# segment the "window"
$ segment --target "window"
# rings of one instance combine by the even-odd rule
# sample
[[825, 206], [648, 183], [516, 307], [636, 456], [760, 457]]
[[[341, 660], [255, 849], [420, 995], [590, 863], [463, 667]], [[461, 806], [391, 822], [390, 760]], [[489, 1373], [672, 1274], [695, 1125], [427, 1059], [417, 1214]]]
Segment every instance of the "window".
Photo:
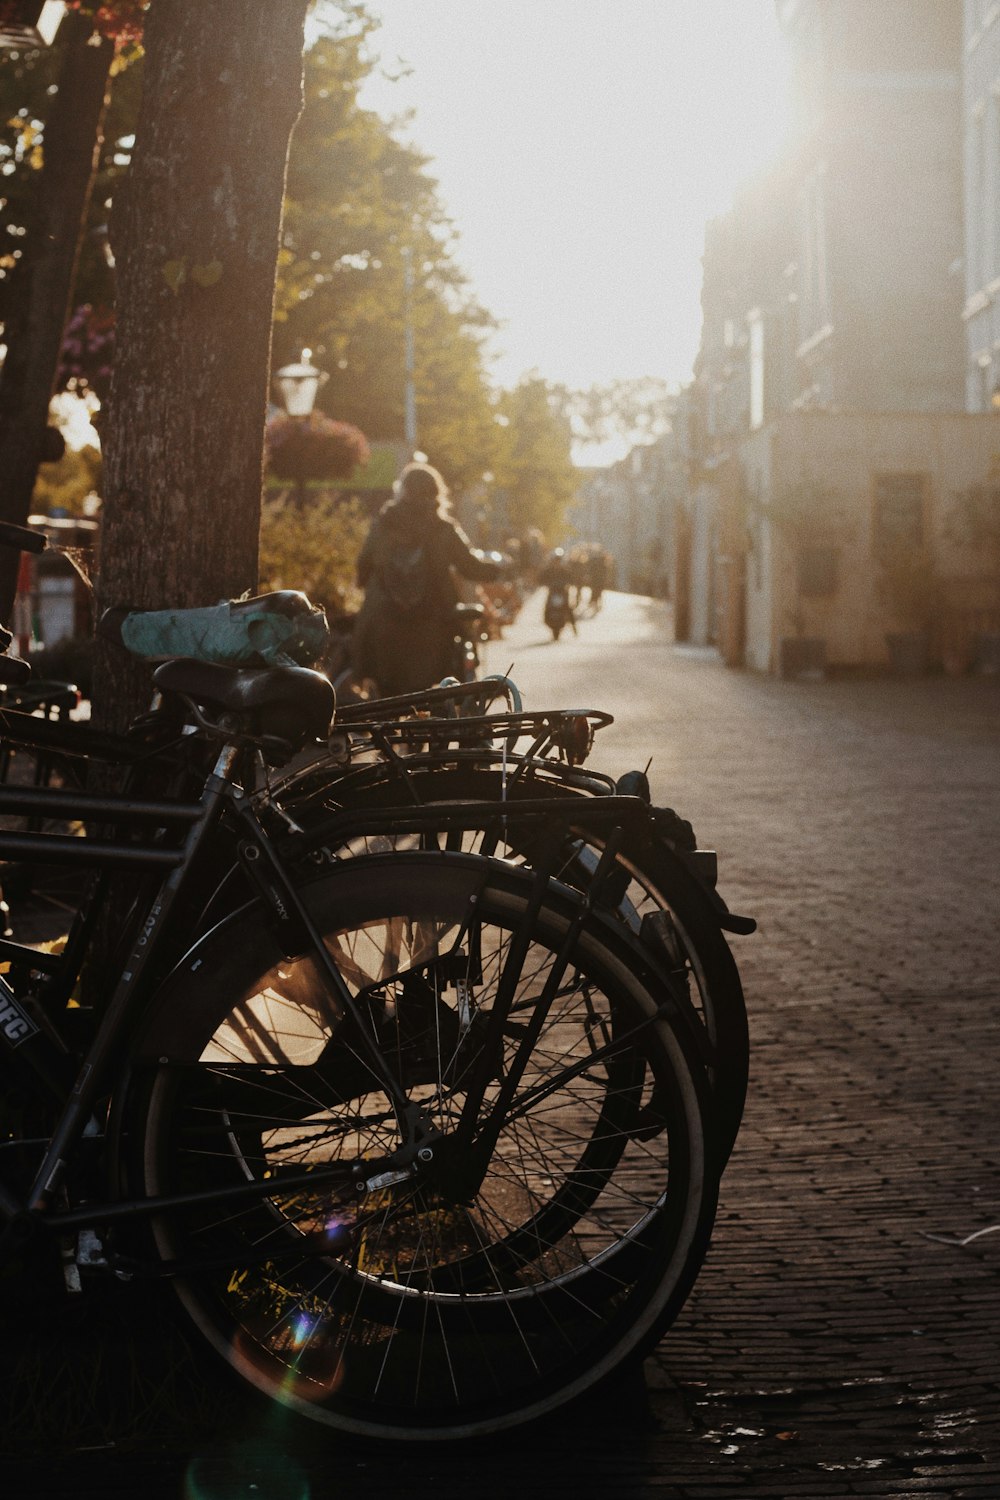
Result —
[[797, 563], [799, 597], [830, 597], [837, 593], [837, 569], [838, 553], [835, 547], [828, 545], [812, 545], [799, 548]]
[[874, 540], [876, 551], [881, 553], [918, 550], [924, 545], [924, 515], [926, 488], [926, 475], [903, 473], [884, 473], [875, 476]]

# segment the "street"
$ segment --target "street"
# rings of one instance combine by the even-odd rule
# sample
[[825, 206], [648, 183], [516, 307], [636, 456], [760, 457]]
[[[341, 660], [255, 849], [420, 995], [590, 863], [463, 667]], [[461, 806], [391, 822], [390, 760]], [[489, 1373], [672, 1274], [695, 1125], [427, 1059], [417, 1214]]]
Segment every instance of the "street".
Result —
[[[553, 644], [541, 623], [541, 595], [530, 600], [518, 624], [485, 650], [484, 670], [510, 667], [528, 704], [608, 708], [616, 722], [600, 732], [591, 762], [616, 776], [650, 759], [654, 799], [691, 819], [703, 846], [719, 850], [720, 889], [731, 907], [759, 919], [759, 933], [733, 941], [751, 1012], [752, 1082], [744, 1126], [722, 1186], [713, 1250], [681, 1319], [646, 1364], [647, 1398], [638, 1381], [591, 1399], [586, 1408], [524, 1438], [509, 1436], [489, 1450], [406, 1455], [406, 1484], [411, 1494], [695, 1496], [1000, 1496], [1000, 1115], [995, 1092], [1000, 1061], [996, 840], [1000, 831], [1000, 678], [783, 682], [726, 670], [710, 652], [672, 645], [669, 607], [614, 593], [578, 633]], [[167, 1493], [204, 1500], [398, 1494], [401, 1478], [399, 1455], [294, 1444], [281, 1418], [227, 1431], [210, 1395], [189, 1390], [186, 1364], [171, 1344], [165, 1358], [136, 1359], [136, 1387], [155, 1405], [157, 1370], [177, 1419], [160, 1414], [145, 1427], [133, 1411], [119, 1439], [131, 1454], [77, 1451], [50, 1463], [47, 1479], [25, 1457], [11, 1461], [15, 1494]], [[129, 1328], [112, 1328], [112, 1354], [93, 1352], [108, 1328], [76, 1323], [92, 1397], [101, 1408], [104, 1433], [89, 1443], [112, 1442], [105, 1406], [92, 1393], [123, 1350]], [[88, 1401], [80, 1375], [72, 1399], [34, 1372], [34, 1399], [56, 1412]], [[197, 1452], [185, 1443], [184, 1421], [197, 1409]]]
[[682, 1320], [649, 1364], [654, 1410], [666, 1423], [648, 1442], [647, 1469], [679, 1494], [1000, 1494], [1000, 1231], [959, 1248], [956, 1241], [1000, 1223], [1000, 1130], [994, 1087], [1000, 1050], [996, 842], [1000, 827], [1000, 682], [995, 678], [789, 683], [728, 671], [699, 649], [670, 646], [667, 607], [611, 594], [599, 619], [581, 622], [579, 636], [550, 645], [530, 609], [506, 642], [489, 648], [491, 668], [509, 663], [530, 705], [557, 691], [559, 703], [609, 708], [618, 722], [599, 736], [592, 763], [617, 774], [652, 759], [653, 797], [691, 818], [702, 844], [719, 851], [720, 888], [732, 908], [758, 917], [759, 933], [734, 942], [751, 1012], [752, 1080], [744, 1127], [723, 1186], [712, 1254]]

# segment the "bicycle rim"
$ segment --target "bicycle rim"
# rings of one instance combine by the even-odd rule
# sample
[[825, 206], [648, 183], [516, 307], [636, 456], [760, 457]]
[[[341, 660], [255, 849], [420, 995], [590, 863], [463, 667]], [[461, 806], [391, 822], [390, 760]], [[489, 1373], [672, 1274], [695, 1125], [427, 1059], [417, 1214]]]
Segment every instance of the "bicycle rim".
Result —
[[[738, 1135], [747, 1093], [749, 1070], [749, 1036], [745, 1001], [737, 967], [721, 930], [693, 876], [678, 871], [675, 862], [655, 847], [648, 847], [639, 859], [624, 852], [617, 857], [618, 870], [608, 882], [615, 914], [638, 939], [646, 937], [645, 919], [655, 919], [655, 943], [660, 961], [667, 963], [704, 1027], [708, 1074], [713, 1096], [711, 1122], [720, 1161], [725, 1165]], [[410, 773], [410, 781], [421, 802], [500, 801], [503, 791], [501, 772], [429, 768]], [[473, 831], [456, 834], [359, 836], [333, 851], [339, 858], [427, 847], [431, 840], [448, 849], [479, 852], [483, 833]], [[604, 845], [593, 830], [568, 832], [564, 856], [553, 876], [580, 890], [586, 889]], [[351, 806], [357, 810], [369, 802], [376, 807], [408, 800], [407, 786], [396, 781], [351, 789]], [[541, 789], [520, 779], [507, 792], [513, 798], [580, 794], [547, 781]], [[496, 851], [530, 865], [531, 851], [524, 838], [512, 834]]]
[[[455, 1438], [499, 1431], [557, 1409], [655, 1339], [682, 1305], [708, 1244], [716, 1184], [706, 1166], [699, 1083], [682, 1041], [667, 1027], [630, 953], [592, 923], [559, 982], [481, 1181], [457, 1189], [454, 1170], [357, 1190], [301, 1188], [225, 1209], [204, 1205], [162, 1215], [153, 1226], [158, 1254], [168, 1261], [200, 1258], [206, 1269], [176, 1282], [181, 1302], [218, 1352], [251, 1384], [315, 1421], [347, 1431], [404, 1438]], [[179, 977], [181, 1004], [166, 995], [154, 1042], [158, 1062], [144, 1103], [143, 1191], [216, 1191], [281, 1172], [381, 1157], [400, 1142], [397, 1115], [365, 1060], [351, 1021], [333, 1006], [312, 960], [265, 957], [260, 924], [251, 922], [210, 941], [195, 969]], [[311, 888], [308, 902], [398, 1077], [446, 1138], [458, 1118], [481, 1052], [499, 980], [525, 910], [530, 882], [513, 871], [494, 873], [483, 888], [483, 862], [445, 854], [362, 859]], [[484, 1105], [490, 1110], [539, 1002], [571, 913], [552, 905], [534, 923]], [[228, 975], [214, 964], [228, 953]]]

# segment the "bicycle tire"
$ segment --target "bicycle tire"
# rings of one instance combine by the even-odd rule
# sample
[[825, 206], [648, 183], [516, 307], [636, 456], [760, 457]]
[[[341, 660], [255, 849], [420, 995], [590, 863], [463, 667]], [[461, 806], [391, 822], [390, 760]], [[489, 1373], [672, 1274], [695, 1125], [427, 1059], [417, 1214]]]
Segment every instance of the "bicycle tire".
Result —
[[[651, 842], [635, 857], [625, 850], [616, 861], [628, 882], [616, 901], [616, 913], [638, 938], [648, 934], [685, 988], [703, 1025], [713, 1101], [712, 1125], [721, 1165], [728, 1161], [740, 1129], [749, 1083], [749, 1031], [745, 999], [738, 969], [705, 891], [669, 850]], [[408, 781], [392, 776], [367, 786], [351, 785], [343, 804], [353, 809], [406, 805], [415, 790], [421, 802], [494, 802], [543, 795], [547, 797], [578, 797], [587, 795], [548, 778], [542, 788], [523, 777], [506, 782], [500, 770], [427, 767], [410, 772]], [[597, 858], [584, 859], [584, 850], [601, 851], [600, 837], [590, 830], [569, 830], [566, 857], [554, 872], [557, 878], [579, 889], [585, 889]], [[417, 847], [427, 838], [409, 835], [391, 838], [381, 833], [372, 840], [359, 837], [337, 853], [360, 853]], [[465, 834], [447, 846], [477, 853], [478, 836]], [[510, 850], [520, 861], [527, 858], [523, 843]], [[645, 918], [659, 916], [655, 928], [642, 926]], [[330, 787], [330, 802], [337, 797], [337, 783]]]
[[[657, 1340], [682, 1305], [708, 1248], [717, 1186], [703, 1130], [704, 1086], [684, 1038], [662, 1014], [640, 952], [613, 923], [589, 917], [536, 1044], [485, 1176], [468, 1202], [451, 1190], [447, 1171], [420, 1187], [409, 1181], [331, 1202], [331, 1191], [268, 1196], [235, 1213], [190, 1207], [161, 1214], [152, 1225], [157, 1254], [167, 1262], [197, 1255], [221, 1258], [221, 1267], [174, 1280], [181, 1303], [207, 1340], [240, 1375], [265, 1394], [333, 1429], [369, 1436], [439, 1440], [495, 1433], [555, 1411]], [[330, 1014], [312, 962], [279, 955], [256, 911], [233, 918], [194, 950], [156, 1004], [142, 1045], [128, 1138], [141, 1141], [138, 1185], [145, 1194], [223, 1187], [308, 1159], [330, 1162], [339, 1151], [379, 1153], [399, 1125], [364, 1073], [346, 1021]], [[460, 1099], [481, 1018], [488, 1017], [502, 960], [526, 911], [532, 878], [500, 864], [457, 854], [365, 856], [309, 885], [306, 898], [353, 987], [375, 974], [384, 1018], [391, 1007], [398, 1073], [446, 1123]], [[535, 919], [511, 1014], [528, 1019], [578, 902], [554, 894]], [[473, 1018], [442, 1072], [442, 1035], [462, 1014], [462, 982], [475, 991]], [[303, 1234], [337, 1217], [329, 1249], [303, 1251]], [[468, 952], [447, 947], [474, 909], [478, 950], [467, 933]], [[508, 1019], [504, 1032], [505, 1068], [527, 1021]], [[248, 1247], [263, 1235], [270, 1261], [244, 1266]]]

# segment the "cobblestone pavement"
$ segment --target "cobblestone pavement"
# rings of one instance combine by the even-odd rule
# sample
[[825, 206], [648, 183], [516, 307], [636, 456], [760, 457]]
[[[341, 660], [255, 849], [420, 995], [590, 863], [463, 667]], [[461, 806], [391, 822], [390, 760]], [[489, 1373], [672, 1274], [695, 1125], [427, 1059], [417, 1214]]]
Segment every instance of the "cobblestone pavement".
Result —
[[[653, 759], [654, 796], [692, 819], [704, 845], [720, 850], [720, 887], [732, 907], [758, 917], [759, 934], [734, 941], [752, 1016], [753, 1078], [744, 1127], [724, 1182], [711, 1254], [687, 1307], [644, 1370], [547, 1429], [483, 1450], [411, 1455], [301, 1449], [275, 1416], [264, 1423], [222, 1414], [192, 1382], [186, 1356], [145, 1307], [126, 1301], [95, 1328], [93, 1314], [76, 1313], [75, 1366], [53, 1376], [36, 1357], [25, 1411], [61, 1411], [62, 1431], [84, 1411], [80, 1442], [124, 1441], [130, 1456], [74, 1452], [39, 1465], [11, 1459], [12, 1493], [166, 1493], [210, 1499], [397, 1495], [599, 1495], [689, 1500], [699, 1497], [1000, 1497], [1000, 1232], [959, 1243], [1000, 1223], [1000, 983], [996, 852], [1000, 830], [1000, 682], [996, 679], [781, 683], [723, 669], [709, 653], [672, 646], [665, 607], [612, 595], [598, 620], [582, 622], [578, 638], [549, 644], [532, 606], [505, 642], [489, 649], [492, 669], [512, 661], [530, 703], [609, 707], [619, 721], [600, 735], [593, 762], [616, 773]], [[129, 1358], [133, 1402], [126, 1424], [109, 1406], [116, 1363]]]

